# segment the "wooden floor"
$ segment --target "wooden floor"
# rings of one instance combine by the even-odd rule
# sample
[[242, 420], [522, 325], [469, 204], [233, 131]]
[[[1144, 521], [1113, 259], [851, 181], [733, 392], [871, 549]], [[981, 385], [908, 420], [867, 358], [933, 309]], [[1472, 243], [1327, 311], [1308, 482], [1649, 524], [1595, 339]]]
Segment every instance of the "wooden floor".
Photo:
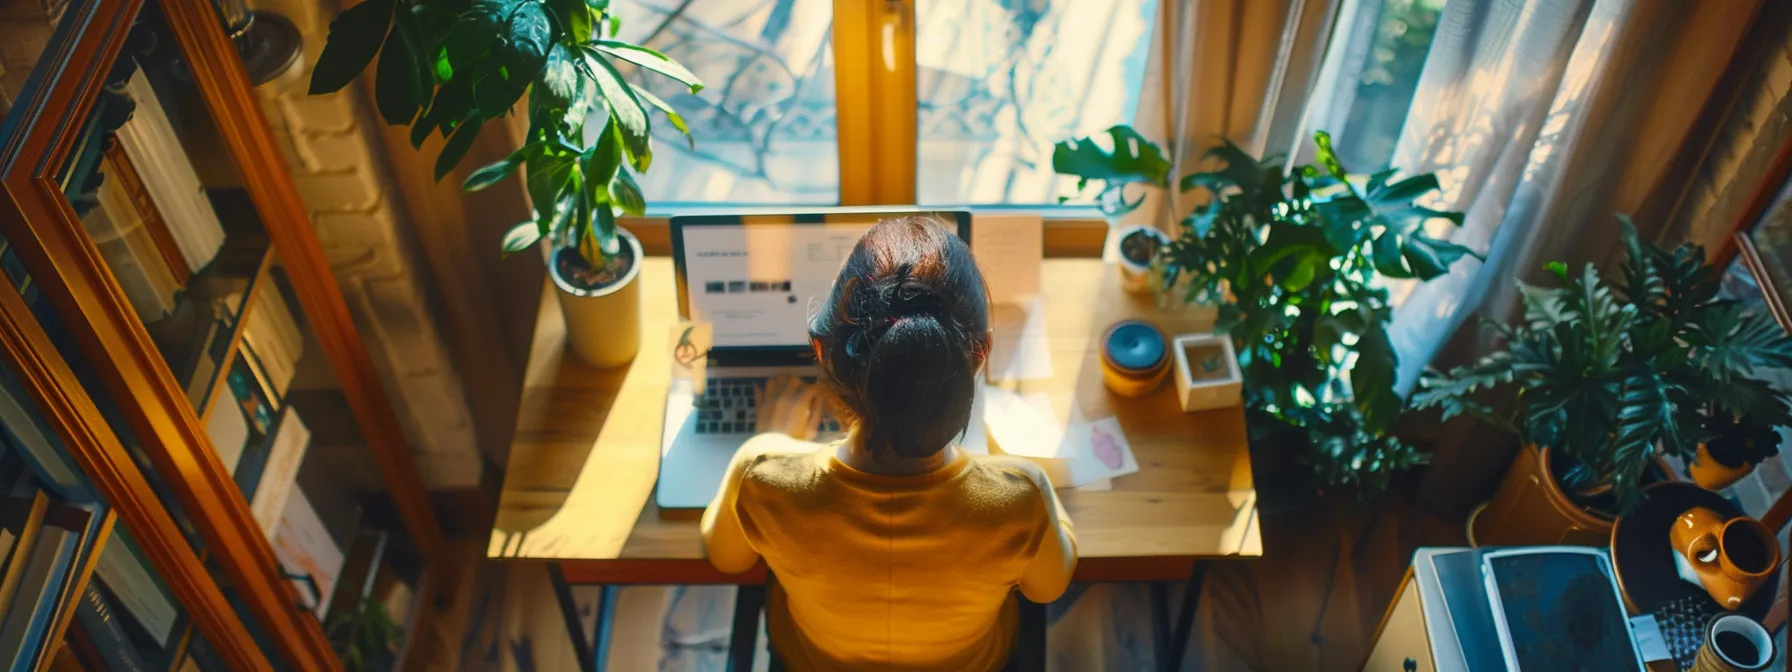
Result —
[[[1362, 663], [1376, 627], [1403, 574], [1413, 550], [1422, 546], [1461, 546], [1464, 542], [1460, 521], [1442, 521], [1411, 506], [1407, 493], [1392, 493], [1377, 507], [1366, 508], [1344, 499], [1322, 499], [1293, 510], [1263, 514], [1263, 558], [1213, 563], [1208, 575], [1185, 670], [1355, 670]], [[478, 540], [456, 544], [453, 562], [462, 572], [450, 584], [459, 590], [445, 598], [437, 632], [418, 640], [433, 650], [416, 658], [420, 669], [471, 672], [524, 672], [578, 670], [543, 564], [498, 564], [480, 559], [485, 544]], [[645, 587], [624, 589], [615, 623], [609, 670], [722, 670], [733, 597], [728, 588]], [[1147, 591], [1142, 585], [1100, 584], [1078, 587], [1051, 609], [1052, 625], [1048, 636], [1052, 670], [1147, 670], [1155, 668]], [[595, 588], [575, 589], [588, 618], [597, 595]]]

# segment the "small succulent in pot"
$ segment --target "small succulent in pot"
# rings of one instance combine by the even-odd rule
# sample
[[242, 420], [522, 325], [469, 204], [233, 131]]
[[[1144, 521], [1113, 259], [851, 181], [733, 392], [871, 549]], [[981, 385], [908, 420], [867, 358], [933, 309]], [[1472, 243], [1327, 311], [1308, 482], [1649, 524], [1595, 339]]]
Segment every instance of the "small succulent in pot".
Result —
[[1128, 291], [1138, 293], [1152, 291], [1154, 278], [1162, 272], [1153, 270], [1161, 252], [1170, 242], [1169, 236], [1156, 228], [1145, 226], [1129, 226], [1122, 230], [1118, 241], [1119, 263], [1123, 288]]

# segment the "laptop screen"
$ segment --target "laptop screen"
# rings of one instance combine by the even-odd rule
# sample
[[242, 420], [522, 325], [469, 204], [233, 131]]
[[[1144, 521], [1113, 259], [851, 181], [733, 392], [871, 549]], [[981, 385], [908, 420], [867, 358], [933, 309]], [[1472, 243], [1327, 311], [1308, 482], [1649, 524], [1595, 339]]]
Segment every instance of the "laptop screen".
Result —
[[[710, 323], [714, 348], [741, 348], [808, 349], [808, 320], [818, 303], [825, 300], [845, 259], [866, 231], [887, 217], [922, 213], [879, 211], [856, 212], [844, 210], [822, 214], [784, 215], [700, 216], [673, 218], [673, 246], [680, 269], [682, 313], [691, 320]], [[970, 214], [959, 212], [930, 213], [968, 239]]]
[[694, 321], [710, 322], [714, 347], [806, 347], [808, 340], [807, 321], [812, 303], [824, 300], [840, 267], [860, 237], [876, 223], [876, 218], [857, 222], [832, 222], [814, 225], [685, 225], [682, 230], [689, 317]]

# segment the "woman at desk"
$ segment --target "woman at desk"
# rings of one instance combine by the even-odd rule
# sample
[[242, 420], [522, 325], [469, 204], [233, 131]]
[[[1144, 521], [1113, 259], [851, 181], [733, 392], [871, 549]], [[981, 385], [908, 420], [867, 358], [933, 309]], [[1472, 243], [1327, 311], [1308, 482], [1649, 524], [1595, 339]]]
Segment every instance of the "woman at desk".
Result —
[[[701, 524], [709, 560], [723, 572], [744, 573], [763, 557], [775, 577], [766, 601], [767, 627], [775, 656], [790, 670], [998, 670], [1006, 664], [1018, 623], [1014, 588], [1034, 602], [1050, 602], [1065, 591], [1077, 561], [1071, 525], [1045, 474], [1035, 465], [1014, 458], [971, 456], [954, 443], [970, 422], [975, 385], [990, 344], [985, 283], [964, 241], [926, 217], [889, 219], [870, 230], [855, 246], [809, 329], [826, 394], [789, 379], [774, 380], [764, 393], [758, 427], [775, 431], [744, 443]], [[828, 446], [810, 442], [824, 395], [851, 428], [845, 440]]]

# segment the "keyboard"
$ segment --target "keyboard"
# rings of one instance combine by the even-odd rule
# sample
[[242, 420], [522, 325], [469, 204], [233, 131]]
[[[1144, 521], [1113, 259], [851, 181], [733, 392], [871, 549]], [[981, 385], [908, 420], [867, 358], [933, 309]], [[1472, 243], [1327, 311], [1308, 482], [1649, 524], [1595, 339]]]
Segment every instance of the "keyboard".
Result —
[[[711, 378], [707, 381], [705, 393], [694, 398], [697, 434], [752, 434], [757, 432], [756, 424], [758, 395], [768, 382], [768, 378]], [[824, 412], [817, 428], [817, 435], [835, 434], [841, 432], [841, 427], [831, 414]], [[802, 378], [803, 383], [816, 384], [815, 378]]]

